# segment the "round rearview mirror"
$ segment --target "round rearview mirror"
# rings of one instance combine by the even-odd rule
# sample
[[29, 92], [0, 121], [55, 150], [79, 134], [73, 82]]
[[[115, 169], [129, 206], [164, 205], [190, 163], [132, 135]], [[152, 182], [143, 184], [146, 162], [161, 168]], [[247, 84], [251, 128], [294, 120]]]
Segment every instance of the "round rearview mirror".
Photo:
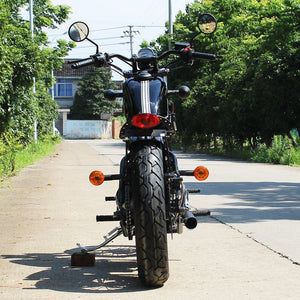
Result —
[[203, 14], [199, 16], [199, 17], [197, 25], [198, 29], [203, 33], [207, 34], [212, 33], [216, 30], [217, 26], [217, 21], [215, 17], [213, 15], [209, 14]]
[[87, 24], [83, 22], [74, 22], [70, 27], [68, 32], [70, 39], [71, 39], [76, 42], [80, 42], [84, 40], [88, 37], [89, 33], [89, 28]]

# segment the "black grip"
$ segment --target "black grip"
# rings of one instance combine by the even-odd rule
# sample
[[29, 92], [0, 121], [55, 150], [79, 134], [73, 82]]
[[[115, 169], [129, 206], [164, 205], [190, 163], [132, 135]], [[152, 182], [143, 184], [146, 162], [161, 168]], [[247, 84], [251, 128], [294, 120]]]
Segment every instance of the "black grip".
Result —
[[72, 69], [76, 69], [90, 65], [94, 64], [95, 63], [95, 59], [93, 58], [87, 58], [89, 59], [84, 60], [74, 63], [71, 65]]
[[214, 54], [204, 53], [199, 52], [195, 52], [192, 54], [193, 58], [196, 58], [210, 60], [214, 60], [218, 57]]

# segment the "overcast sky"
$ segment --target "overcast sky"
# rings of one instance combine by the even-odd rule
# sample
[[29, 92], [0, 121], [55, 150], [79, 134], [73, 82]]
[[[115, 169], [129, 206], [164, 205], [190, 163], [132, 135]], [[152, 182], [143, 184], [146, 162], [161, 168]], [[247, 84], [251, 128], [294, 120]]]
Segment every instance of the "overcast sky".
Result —
[[[90, 26], [90, 38], [96, 41], [100, 46], [100, 51], [111, 53], [119, 53], [130, 57], [130, 50], [129, 37], [124, 37], [124, 31], [129, 30], [128, 25], [134, 25], [133, 30], [137, 31], [134, 38], [134, 53], [137, 53], [139, 46], [143, 40], [151, 41], [165, 32], [165, 22], [168, 21], [168, 6], [169, 0], [110, 0], [106, 1], [88, 0], [50, 0], [54, 5], [63, 4], [71, 7], [72, 13], [66, 23], [62, 24], [57, 30], [48, 31], [49, 40], [54, 43], [56, 39], [61, 38], [68, 39], [66, 32], [71, 24], [76, 21], [84, 21]], [[78, 58], [87, 57], [95, 52], [95, 47], [85, 41], [77, 44], [77, 48], [72, 51], [69, 56]], [[179, 10], [185, 11], [186, 4], [194, 2], [193, 0], [172, 0], [172, 19], [174, 19]], [[161, 26], [159, 27], [138, 27], [140, 26]]]

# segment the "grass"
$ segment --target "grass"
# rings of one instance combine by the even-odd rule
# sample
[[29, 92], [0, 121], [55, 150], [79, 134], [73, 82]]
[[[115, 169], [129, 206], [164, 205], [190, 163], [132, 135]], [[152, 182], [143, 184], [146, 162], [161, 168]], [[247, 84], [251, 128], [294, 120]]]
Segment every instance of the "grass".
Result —
[[9, 146], [2, 146], [5, 144], [0, 145], [2, 148], [0, 146], [0, 181], [3, 181], [4, 179], [17, 173], [22, 169], [27, 166], [42, 158], [55, 150], [55, 145], [61, 141], [61, 138], [53, 138], [47, 136], [35, 143], [28, 144], [26, 147], [22, 147], [20, 143], [16, 140], [12, 142]]
[[206, 150], [208, 149], [201, 150], [198, 152], [214, 155], [218, 155], [231, 158], [235, 158], [250, 161], [262, 163], [278, 164], [285, 165], [295, 166], [300, 167], [300, 148], [289, 148], [284, 151], [280, 152], [281, 154], [272, 148], [261, 147], [254, 150], [250, 149], [238, 150], [239, 149], [227, 150], [220, 149]]
[[55, 144], [50, 142], [46, 142], [40, 141], [39, 142], [31, 144], [17, 153], [15, 161], [15, 170], [18, 171], [40, 159], [55, 150]]
[[[189, 151], [194, 151], [202, 153], [240, 159], [244, 160], [257, 162], [262, 163], [266, 163], [288, 165], [293, 166], [300, 167], [300, 151], [299, 140], [298, 142], [298, 146], [293, 146], [289, 138], [285, 137], [278, 135], [280, 136], [274, 136], [273, 142], [271, 147], [267, 147], [263, 144], [259, 145], [256, 149], [252, 149], [246, 145], [243, 150], [237, 148], [228, 150], [221, 147], [217, 148], [198, 148], [192, 145], [183, 147]], [[174, 147], [179, 149], [178, 144]]]

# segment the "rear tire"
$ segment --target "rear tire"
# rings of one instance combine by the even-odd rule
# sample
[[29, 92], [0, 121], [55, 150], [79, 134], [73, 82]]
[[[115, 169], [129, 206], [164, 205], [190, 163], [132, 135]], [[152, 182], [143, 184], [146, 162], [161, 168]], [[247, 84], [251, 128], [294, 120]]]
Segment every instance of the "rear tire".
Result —
[[133, 165], [131, 169], [132, 179], [132, 187], [131, 187], [134, 206], [134, 219], [136, 242], [136, 246], [138, 270], [139, 277], [144, 284], [148, 286], [157, 287], [161, 286], [168, 280], [169, 274], [167, 240], [166, 214], [165, 199], [164, 175], [163, 166], [163, 155], [160, 147], [150, 142], [146, 143], [137, 143], [132, 146], [131, 152]]

